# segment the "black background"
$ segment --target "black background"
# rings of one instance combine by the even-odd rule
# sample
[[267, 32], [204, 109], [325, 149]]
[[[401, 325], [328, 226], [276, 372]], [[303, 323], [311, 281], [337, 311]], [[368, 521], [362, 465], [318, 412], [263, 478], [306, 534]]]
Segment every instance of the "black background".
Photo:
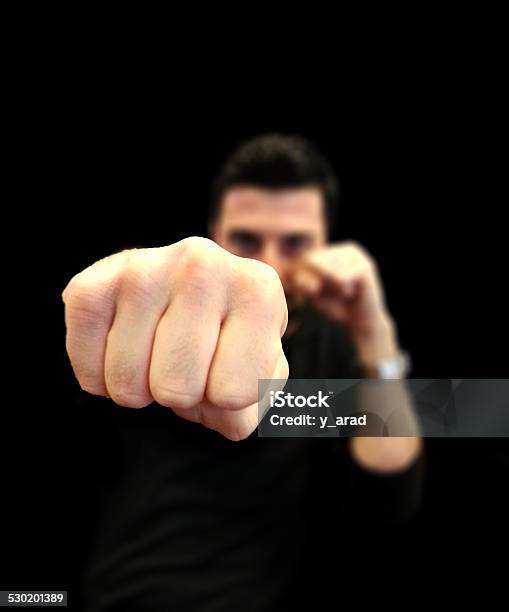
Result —
[[[2, 556], [6, 561], [1, 588], [74, 589], [98, 508], [98, 492], [106, 488], [114, 470], [114, 450], [108, 448], [108, 423], [113, 411], [106, 403], [93, 413], [84, 412], [77, 399], [77, 387], [65, 357], [62, 291], [71, 276], [99, 258], [124, 247], [164, 245], [190, 235], [205, 235], [209, 182], [224, 157], [241, 140], [266, 131], [296, 132], [309, 138], [333, 161], [342, 182], [342, 208], [334, 239], [354, 238], [370, 250], [380, 265], [391, 311], [399, 325], [401, 343], [414, 357], [413, 377], [448, 378], [502, 378], [507, 376], [507, 305], [505, 301], [506, 230], [502, 214], [503, 200], [493, 184], [501, 165], [493, 151], [498, 132], [488, 108], [471, 99], [469, 82], [437, 78], [432, 87], [408, 76], [399, 82], [374, 81], [363, 91], [336, 78], [337, 98], [324, 91], [323, 81], [283, 79], [277, 91], [265, 82], [263, 73], [242, 89], [236, 80], [228, 91], [219, 80], [179, 83], [173, 73], [147, 76], [141, 66], [119, 72], [110, 64], [99, 74], [71, 64], [64, 71], [33, 70], [27, 95], [20, 96], [12, 155], [22, 166], [11, 202], [13, 220], [3, 225], [4, 236], [13, 240], [4, 257], [5, 300], [14, 313], [4, 323], [15, 339], [8, 352], [9, 368], [4, 370], [4, 414], [8, 421], [2, 432]], [[353, 556], [361, 571], [382, 567], [396, 590], [400, 579], [422, 591], [431, 584], [465, 584], [484, 569], [496, 573], [491, 549], [503, 546], [506, 538], [508, 465], [506, 440], [444, 440], [427, 441], [427, 480], [422, 510], [410, 524], [380, 532], [374, 540], [359, 543]]]

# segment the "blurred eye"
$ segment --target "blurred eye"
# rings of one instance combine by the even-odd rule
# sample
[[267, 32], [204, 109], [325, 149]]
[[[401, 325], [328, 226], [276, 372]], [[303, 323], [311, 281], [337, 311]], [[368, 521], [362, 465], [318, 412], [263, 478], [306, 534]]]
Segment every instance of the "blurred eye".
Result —
[[282, 251], [287, 255], [294, 255], [298, 254], [309, 247], [310, 243], [310, 237], [304, 234], [295, 234], [293, 235], [287, 236], [282, 240], [281, 245]]
[[251, 255], [257, 252], [260, 247], [260, 239], [256, 235], [249, 232], [239, 231], [235, 231], [230, 234], [230, 241], [235, 251], [240, 254]]

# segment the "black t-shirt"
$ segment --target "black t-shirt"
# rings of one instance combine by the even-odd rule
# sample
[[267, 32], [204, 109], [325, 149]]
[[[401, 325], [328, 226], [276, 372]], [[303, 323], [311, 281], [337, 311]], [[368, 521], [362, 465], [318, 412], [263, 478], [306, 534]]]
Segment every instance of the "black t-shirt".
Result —
[[[366, 490], [376, 495], [377, 513], [388, 515], [409, 505], [401, 494], [415, 498], [414, 472], [394, 478], [367, 477], [349, 459], [345, 439], [259, 438], [256, 431], [242, 442], [231, 442], [215, 432], [177, 417], [172, 411], [155, 404], [142, 411], [117, 410], [114, 423], [118, 429], [121, 470], [105, 499], [84, 580], [83, 594], [89, 610], [254, 611], [283, 610], [315, 599], [310, 577], [310, 558], [314, 565], [336, 547], [342, 532], [332, 527], [341, 516], [353, 517], [351, 499], [358, 497], [366, 508]], [[290, 365], [290, 378], [353, 378], [359, 374], [353, 349], [344, 330], [311, 311], [303, 311], [300, 327], [282, 343]]]

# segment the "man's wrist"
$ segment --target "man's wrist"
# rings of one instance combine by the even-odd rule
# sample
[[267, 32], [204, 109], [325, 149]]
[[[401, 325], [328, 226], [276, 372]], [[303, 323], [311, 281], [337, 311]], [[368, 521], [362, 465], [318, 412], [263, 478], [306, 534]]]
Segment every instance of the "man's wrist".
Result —
[[391, 318], [388, 315], [381, 318], [367, 333], [365, 332], [354, 337], [353, 340], [357, 353], [358, 362], [361, 367], [369, 370], [378, 366], [381, 362], [397, 358], [401, 351], [397, 338], [396, 328]]
[[382, 360], [373, 366], [369, 366], [361, 367], [363, 377], [382, 380], [400, 380], [407, 377], [411, 367], [411, 362], [409, 354], [401, 350], [396, 356]]

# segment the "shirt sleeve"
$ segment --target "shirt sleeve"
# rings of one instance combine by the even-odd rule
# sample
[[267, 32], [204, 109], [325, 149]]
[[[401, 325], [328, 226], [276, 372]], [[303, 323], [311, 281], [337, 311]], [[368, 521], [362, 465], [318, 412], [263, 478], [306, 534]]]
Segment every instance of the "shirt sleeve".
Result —
[[425, 472], [425, 464], [424, 457], [422, 454], [413, 464], [403, 471], [388, 475], [377, 475], [362, 468], [350, 458], [347, 470], [347, 481], [350, 492], [351, 510], [358, 516], [375, 523], [401, 523], [406, 522], [417, 515], [421, 505]]

